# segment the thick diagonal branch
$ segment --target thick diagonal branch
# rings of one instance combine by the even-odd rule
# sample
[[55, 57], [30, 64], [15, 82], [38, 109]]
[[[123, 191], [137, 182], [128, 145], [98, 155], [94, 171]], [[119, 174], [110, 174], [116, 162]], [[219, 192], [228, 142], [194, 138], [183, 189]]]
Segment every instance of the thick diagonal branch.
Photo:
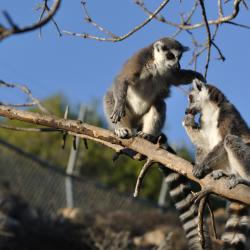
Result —
[[41, 125], [52, 128], [67, 131], [69, 134], [83, 138], [92, 140], [105, 145], [110, 148], [114, 149], [116, 151], [120, 151], [125, 148], [131, 149], [145, 155], [154, 162], [158, 162], [196, 182], [201, 185], [199, 186], [209, 188], [214, 193], [220, 196], [250, 205], [250, 188], [241, 184], [230, 190], [227, 187], [227, 179], [223, 178], [214, 181], [212, 177], [208, 176], [200, 180], [195, 178], [192, 174], [192, 164], [185, 160], [164, 150], [159, 148], [157, 144], [153, 144], [141, 138], [137, 137], [129, 139], [122, 139], [118, 138], [110, 131], [101, 128], [77, 121], [58, 118], [55, 116], [37, 113], [19, 110], [4, 106], [0, 106], [0, 116], [22, 121], [34, 124]]

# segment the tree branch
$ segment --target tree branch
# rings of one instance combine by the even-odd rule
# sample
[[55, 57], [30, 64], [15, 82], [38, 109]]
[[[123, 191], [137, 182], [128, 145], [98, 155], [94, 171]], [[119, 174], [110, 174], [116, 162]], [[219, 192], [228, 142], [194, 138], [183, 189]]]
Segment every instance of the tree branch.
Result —
[[2, 27], [0, 31], [0, 41], [7, 37], [12, 35], [14, 34], [18, 34], [32, 31], [37, 29], [40, 28], [45, 25], [52, 19], [59, 8], [61, 3], [61, 0], [55, 0], [53, 5], [49, 11], [48, 10], [47, 16], [35, 23], [31, 25], [20, 28], [15, 24], [11, 17], [7, 12], [3, 12], [4, 15], [11, 28], [7, 29], [7, 28]]
[[125, 34], [120, 36], [118, 36], [112, 33], [111, 32], [92, 21], [92, 20], [88, 14], [87, 19], [87, 20], [100, 30], [103, 30], [105, 34], [110, 33], [108, 34], [112, 36], [107, 38], [105, 37], [99, 37], [84, 33], [84, 34], [66, 31], [63, 31], [64, 34], [81, 37], [83, 38], [87, 38], [96, 40], [101, 41], [118, 42], [123, 40], [134, 34], [136, 32], [145, 26], [154, 19], [161, 10], [167, 5], [170, 0], [164, 0], [154, 12], [144, 21], [140, 24], [134, 27], [132, 30]]
[[222, 178], [219, 180], [214, 180], [210, 175], [200, 180], [195, 178], [192, 174], [192, 164], [189, 162], [160, 148], [157, 144], [153, 144], [143, 139], [138, 137], [127, 139], [121, 139], [117, 137], [110, 131], [101, 128], [77, 121], [58, 118], [55, 116], [19, 110], [10, 107], [0, 106], [0, 116], [35, 124], [66, 131], [71, 135], [86, 139], [92, 140], [102, 144], [118, 152], [127, 148], [131, 149], [146, 156], [154, 162], [158, 162], [196, 182], [200, 184], [201, 187], [209, 188], [213, 193], [226, 198], [242, 202], [250, 206], [250, 187], [241, 184], [230, 190], [227, 187], [228, 178]]

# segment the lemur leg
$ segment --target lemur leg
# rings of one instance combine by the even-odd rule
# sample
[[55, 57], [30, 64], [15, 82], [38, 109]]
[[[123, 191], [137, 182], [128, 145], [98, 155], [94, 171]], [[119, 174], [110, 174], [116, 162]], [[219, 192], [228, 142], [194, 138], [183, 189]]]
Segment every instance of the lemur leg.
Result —
[[243, 142], [242, 138], [234, 135], [229, 134], [225, 137], [224, 142], [224, 146], [228, 156], [231, 172], [232, 175], [230, 177], [229, 184], [229, 188], [233, 188], [237, 185], [240, 184], [244, 184], [250, 186], [250, 146]]
[[161, 131], [164, 125], [165, 119], [166, 109], [166, 105], [164, 101], [162, 100], [157, 100], [151, 107], [149, 111], [142, 117], [142, 130], [138, 134], [146, 139], [152, 140], [156, 140], [156, 139], [161, 133]]
[[129, 113], [126, 109], [126, 115], [121, 118], [120, 121], [118, 121], [115, 123], [112, 122], [111, 116], [113, 113], [115, 106], [115, 102], [112, 91], [108, 91], [104, 98], [104, 110], [106, 114], [109, 124], [113, 129], [114, 127], [114, 132], [118, 137], [122, 138], [126, 138], [132, 136], [132, 128], [131, 123], [129, 117]]

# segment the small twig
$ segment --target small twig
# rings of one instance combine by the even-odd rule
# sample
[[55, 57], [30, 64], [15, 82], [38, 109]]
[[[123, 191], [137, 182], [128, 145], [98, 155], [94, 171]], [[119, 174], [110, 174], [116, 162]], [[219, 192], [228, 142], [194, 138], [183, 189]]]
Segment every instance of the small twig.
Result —
[[106, 34], [111, 37], [116, 39], [118, 37], [110, 31], [93, 21], [93, 20], [90, 16], [86, 7], [86, 1], [81, 1], [81, 2], [83, 9], [85, 17], [86, 22], [89, 22], [90, 23], [102, 32]]
[[219, 18], [221, 18], [225, 15], [223, 13], [222, 0], [218, 0], [218, 6]]
[[78, 137], [74, 136], [73, 137], [73, 149], [76, 150], [77, 149], [76, 142], [76, 138]]
[[229, 24], [237, 26], [242, 28], [249, 29], [250, 29], [250, 26], [248, 25], [240, 24], [232, 21], [229, 21], [225, 23], [228, 24]]
[[211, 205], [209, 199], [207, 199], [207, 202], [208, 208], [210, 215], [212, 224], [213, 234], [214, 232], [214, 237], [217, 241], [218, 238], [216, 229], [215, 224], [215, 220], [213, 212], [211, 208]]
[[195, 204], [196, 206], [200, 203], [201, 199], [212, 193], [212, 192], [211, 188], [207, 187], [204, 187], [202, 190], [194, 194], [191, 202]]
[[35, 23], [29, 26], [24, 27], [20, 28], [16, 25], [10, 16], [7, 12], [4, 12], [4, 15], [11, 27], [10, 29], [4, 29], [0, 34], [0, 41], [5, 38], [11, 35], [15, 34], [19, 34], [32, 31], [38, 29], [43, 26], [47, 24], [54, 16], [59, 8], [61, 3], [61, 0], [55, 0], [53, 5], [47, 15], [47, 16]]
[[[238, 15], [239, 11], [239, 6], [242, 1], [243, 0], [234, 0], [233, 9], [232, 13], [230, 15], [226, 16], [220, 16], [216, 19], [212, 20], [208, 20], [208, 24], [211, 25], [215, 25], [222, 24], [228, 22], [232, 20]], [[161, 22], [165, 23], [176, 28], [184, 30], [191, 30], [200, 28], [206, 25], [205, 22], [197, 23], [191, 25], [190, 23], [176, 23], [166, 20], [164, 17], [160, 16], [161, 17], [157, 16], [156, 19]], [[135, 2], [144, 9], [144, 11], [150, 14], [150, 11], [146, 9], [142, 2], [142, 5], [139, 0]]]
[[4, 128], [5, 129], [17, 131], [28, 132], [58, 132], [63, 130], [51, 128], [31, 128], [17, 127], [13, 126], [0, 123], [0, 128]]
[[[66, 144], [67, 135], [68, 135], [67, 131], [63, 131], [62, 134], [63, 132], [62, 143], [62, 149], [64, 149]], [[68, 117], [69, 110], [69, 106], [67, 105], [65, 109], [64, 116], [65, 121]]]
[[109, 38], [99, 37], [87, 34], [74, 33], [72, 32], [67, 31], [63, 31], [64, 34], [76, 36], [84, 38], [88, 38], [93, 39], [100, 41], [118, 42], [123, 40], [134, 34], [136, 32], [142, 28], [155, 18], [156, 15], [167, 5], [170, 0], [164, 0], [154, 12], [143, 22], [139, 25], [135, 26], [132, 30], [125, 34], [121, 36], [116, 36], [116, 38], [113, 37]]
[[207, 76], [208, 69], [211, 56], [211, 47], [212, 43], [210, 27], [209, 26], [207, 17], [206, 12], [205, 6], [204, 4], [204, 0], [199, 0], [200, 5], [202, 10], [202, 14], [206, 29], [207, 35], [207, 57], [206, 61], [204, 77], [206, 78]]
[[137, 180], [134, 193], [133, 196], [136, 197], [138, 196], [142, 182], [144, 177], [149, 169], [153, 164], [154, 162], [148, 158], [146, 162], [142, 168], [137, 178]]
[[199, 205], [198, 214], [198, 233], [202, 247], [204, 248], [205, 244], [204, 232], [203, 223], [203, 217], [206, 204], [207, 197], [203, 197], [200, 201]]
[[[40, 16], [39, 21], [41, 21], [45, 13], [45, 12], [49, 13], [50, 9], [48, 5], [48, 0], [44, 0], [44, 2], [43, 7], [42, 7], [38, 9], [41, 9], [42, 8], [42, 12]], [[59, 27], [57, 23], [54, 19], [53, 17], [51, 20], [54, 25], [55, 26], [57, 31], [60, 37], [61, 35], [62, 37], [62, 34]], [[42, 27], [40, 27], [40, 38], [42, 34]]]
[[32, 107], [36, 105], [36, 103], [32, 102], [26, 103], [14, 104], [8, 103], [0, 102], [0, 105], [12, 107]]
[[84, 145], [86, 150], [87, 149], [88, 151], [88, 143], [87, 139], [83, 139]]
[[[30, 90], [27, 86], [19, 84], [9, 83], [7, 83], [2, 80], [0, 80], [0, 86], [2, 86], [12, 88], [16, 88], [20, 90], [28, 96], [34, 105], [36, 105], [43, 113], [50, 114], [50, 112], [42, 105], [38, 99], [33, 96]], [[4, 105], [7, 106], [13, 106], [14, 104], [10, 105]]]

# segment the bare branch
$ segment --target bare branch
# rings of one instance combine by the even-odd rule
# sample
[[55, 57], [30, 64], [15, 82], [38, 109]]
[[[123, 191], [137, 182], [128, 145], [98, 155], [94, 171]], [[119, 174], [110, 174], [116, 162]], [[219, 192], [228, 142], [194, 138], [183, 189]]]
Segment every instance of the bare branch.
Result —
[[200, 202], [199, 204], [198, 213], [198, 233], [202, 247], [204, 248], [205, 243], [204, 234], [204, 226], [203, 222], [204, 212], [206, 204], [206, 201], [207, 197], [203, 197]]
[[155, 162], [151, 161], [153, 160], [147, 159], [146, 163], [145, 163], [140, 172], [137, 179], [135, 190], [133, 196], [136, 197], [138, 196], [142, 182], [144, 177], [149, 169], [153, 164]]
[[11, 130], [23, 132], [57, 132], [61, 131], [60, 129], [48, 128], [32, 128], [18, 127], [4, 124], [0, 123], [0, 128]]
[[153, 144], [143, 139], [138, 137], [127, 139], [121, 139], [117, 137], [110, 131], [73, 120], [69, 120], [61, 119], [51, 115], [42, 114], [20, 110], [4, 106], [0, 106], [0, 116], [35, 124], [66, 131], [71, 135], [86, 139], [92, 140], [102, 144], [118, 152], [127, 148], [146, 156], [153, 161], [160, 163], [174, 171], [175, 171], [200, 184], [202, 188], [220, 196], [250, 205], [250, 187], [240, 184], [233, 189], [229, 190], [227, 186], [228, 181], [228, 177], [223, 177], [219, 180], [215, 180], [209, 175], [202, 179], [196, 179], [192, 174], [192, 164], [185, 160], [160, 148], [157, 144]]
[[[230, 21], [234, 19], [238, 14], [240, 9], [239, 10], [239, 6], [242, 1], [243, 0], [234, 0], [233, 9], [232, 13], [230, 15], [226, 16], [220, 16], [216, 19], [207, 21], [208, 25], [217, 25], [225, 23]], [[206, 24], [204, 21], [200, 23], [198, 23], [191, 25], [188, 22], [187, 24], [183, 23], [176, 23], [168, 21], [165, 20], [167, 19], [161, 18], [159, 21], [163, 22], [177, 28], [185, 30], [191, 30], [195, 29], [200, 28], [206, 25]]]
[[[170, 0], [164, 0], [154, 12], [143, 22], [139, 25], [134, 27], [132, 30], [122, 36], [112, 35], [116, 37], [110, 37], [108, 38], [95, 36], [87, 34], [76, 33], [67, 31], [63, 31], [64, 34], [76, 36], [84, 38], [88, 38], [93, 39], [100, 41], [118, 42], [123, 40], [134, 34], [136, 32], [141, 29], [151, 21], [152, 21], [159, 12], [167, 5]], [[102, 29], [107, 31], [107, 29], [103, 28]], [[100, 25], [99, 28], [100, 30]]]
[[222, 0], [218, 0], [218, 13], [220, 18], [221, 18], [225, 15], [223, 13]]
[[61, 4], [61, 0], [55, 0], [53, 5], [48, 13], [46, 17], [31, 25], [24, 27], [21, 28], [16, 25], [10, 16], [7, 12], [4, 12], [4, 15], [7, 21], [11, 27], [10, 29], [2, 28], [0, 32], [0, 41], [7, 37], [8, 37], [14, 34], [18, 34], [32, 31], [38, 29], [43, 26], [45, 25], [53, 18]]
[[50, 112], [42, 105], [38, 99], [33, 96], [30, 90], [27, 86], [19, 84], [11, 83], [7, 83], [2, 80], [0, 80], [0, 86], [2, 86], [12, 88], [16, 88], [20, 90], [29, 97], [29, 98], [32, 102], [31, 103], [21, 104], [2, 104], [2, 102], [0, 102], [1, 105], [17, 107], [23, 107], [34, 106], [36, 105], [41, 111], [45, 113], [50, 114]]
[[[38, 7], [38, 11], [40, 9], [42, 9], [41, 16], [40, 14], [39, 22], [41, 21], [43, 17], [46, 12], [49, 13], [50, 11], [50, 9], [48, 5], [48, 0], [44, 0], [44, 4], [43, 2], [42, 6]], [[62, 35], [61, 31], [57, 23], [54, 19], [53, 17], [51, 20], [54, 25], [55, 26], [57, 31], [59, 35], [59, 36], [63, 36]], [[42, 34], [42, 27], [40, 27], [40, 38]]]
[[212, 41], [210, 28], [208, 23], [207, 14], [206, 16], [206, 11], [205, 7], [204, 2], [203, 0], [199, 0], [200, 5], [202, 10], [202, 14], [206, 29], [207, 35], [207, 56], [205, 68], [205, 72], [204, 75], [206, 79], [207, 75], [211, 54], [211, 49]]

